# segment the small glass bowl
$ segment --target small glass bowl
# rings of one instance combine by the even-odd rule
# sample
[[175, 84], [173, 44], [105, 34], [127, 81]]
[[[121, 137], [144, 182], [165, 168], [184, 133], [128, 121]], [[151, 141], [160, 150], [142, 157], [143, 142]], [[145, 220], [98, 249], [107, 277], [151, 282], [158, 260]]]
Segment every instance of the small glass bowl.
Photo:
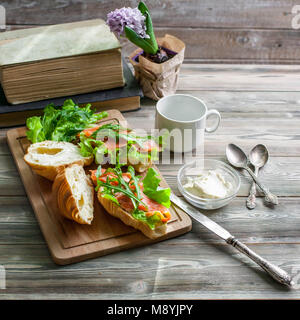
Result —
[[[190, 163], [184, 165], [179, 171], [177, 177], [177, 182], [179, 190], [186, 200], [196, 207], [209, 210], [217, 209], [222, 207], [228, 204], [237, 194], [239, 190], [241, 182], [238, 174], [235, 170], [225, 163], [221, 161], [210, 159], [198, 159]], [[225, 181], [231, 182], [232, 187], [228, 195], [224, 198], [215, 199], [207, 198], [202, 198], [191, 193], [186, 190], [183, 186], [187, 181], [187, 177], [196, 177], [210, 170], [216, 170], [221, 173], [224, 177]]]

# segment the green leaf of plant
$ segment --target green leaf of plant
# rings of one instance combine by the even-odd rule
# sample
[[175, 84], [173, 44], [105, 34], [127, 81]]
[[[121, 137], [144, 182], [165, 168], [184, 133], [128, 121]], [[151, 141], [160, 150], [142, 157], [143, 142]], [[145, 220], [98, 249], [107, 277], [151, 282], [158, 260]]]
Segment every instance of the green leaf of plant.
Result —
[[139, 11], [144, 15], [148, 10], [149, 13], [149, 10], [145, 3], [141, 1], [140, 0], [138, 7]]
[[153, 25], [149, 9], [148, 8], [145, 3], [141, 1], [138, 6], [138, 8], [142, 15], [146, 16], [145, 24], [146, 26], [146, 32], [150, 37], [150, 39], [144, 39], [149, 43], [150, 43], [154, 50], [155, 50], [155, 54], [158, 50], [158, 47], [156, 39], [153, 28]]
[[125, 34], [128, 39], [133, 43], [142, 49], [147, 53], [152, 54], [154, 54], [158, 51], [153, 47], [152, 47], [151, 43], [147, 42], [146, 40], [142, 38], [133, 30], [127, 26], [125, 26]]
[[146, 32], [150, 37], [150, 39], [144, 39], [149, 42], [150, 42], [152, 47], [154, 48], [156, 54], [158, 50], [158, 45], [156, 39], [153, 28], [152, 20], [149, 12], [148, 11], [145, 13], [146, 17], [146, 22], [145, 20], [146, 28]]

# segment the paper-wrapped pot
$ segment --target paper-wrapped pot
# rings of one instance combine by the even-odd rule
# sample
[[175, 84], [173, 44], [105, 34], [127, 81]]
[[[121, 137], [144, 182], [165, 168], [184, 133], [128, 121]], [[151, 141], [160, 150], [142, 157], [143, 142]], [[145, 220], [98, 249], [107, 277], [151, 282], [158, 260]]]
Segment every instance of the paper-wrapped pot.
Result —
[[168, 95], [174, 94], [177, 90], [179, 69], [184, 59], [185, 43], [173, 36], [167, 34], [162, 38], [157, 38], [158, 45], [168, 50], [175, 52], [175, 56], [163, 63], [157, 63], [153, 62], [141, 55], [144, 52], [139, 48], [132, 53], [129, 57], [135, 71], [135, 76], [142, 88], [145, 96], [157, 101], [161, 98]]

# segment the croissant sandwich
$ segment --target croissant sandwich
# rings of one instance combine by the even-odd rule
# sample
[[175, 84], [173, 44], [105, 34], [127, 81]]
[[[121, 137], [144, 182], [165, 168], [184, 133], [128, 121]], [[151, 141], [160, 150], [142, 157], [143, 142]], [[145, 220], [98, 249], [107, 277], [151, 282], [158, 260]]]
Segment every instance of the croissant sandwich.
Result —
[[35, 143], [30, 145], [24, 158], [25, 162], [38, 174], [52, 181], [53, 181], [58, 172], [58, 169], [65, 166], [76, 163], [83, 166], [87, 166], [93, 162], [93, 157], [92, 155], [85, 157], [80, 154], [80, 147], [68, 142], [46, 141]]
[[127, 172], [123, 173], [119, 167], [106, 169], [101, 169], [100, 165], [97, 170], [91, 170], [91, 177], [93, 182], [96, 187], [97, 197], [99, 201], [109, 214], [120, 219], [124, 223], [138, 230], [151, 239], [155, 239], [164, 235], [167, 231], [167, 222], [172, 218], [169, 210], [170, 204], [170, 188], [157, 190], [160, 182], [158, 174], [153, 168], [149, 168], [147, 174], [143, 180], [136, 176], [134, 168], [130, 165]]
[[119, 124], [109, 123], [110, 124], [96, 125], [82, 131], [79, 136], [80, 140], [81, 151], [87, 155], [91, 154], [95, 155], [95, 163], [100, 164], [109, 163], [115, 165], [130, 165], [134, 167], [135, 171], [140, 172], [144, 172], [151, 166], [154, 161], [158, 160], [160, 151], [162, 147], [159, 143], [162, 139], [149, 136], [143, 137], [136, 134], [130, 129], [121, 127]]
[[72, 165], [64, 168], [57, 174], [52, 187], [53, 194], [57, 202], [58, 207], [62, 215], [67, 218], [75, 221], [81, 224], [91, 224], [94, 214], [94, 190], [93, 185], [90, 179], [86, 174], [82, 166], [77, 164]]

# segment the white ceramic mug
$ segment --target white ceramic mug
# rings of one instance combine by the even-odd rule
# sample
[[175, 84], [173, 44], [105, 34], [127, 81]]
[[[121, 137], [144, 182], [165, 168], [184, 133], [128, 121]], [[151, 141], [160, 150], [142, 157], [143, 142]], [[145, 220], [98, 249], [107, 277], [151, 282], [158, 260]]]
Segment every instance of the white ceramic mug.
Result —
[[[214, 132], [218, 127], [220, 123], [221, 117], [220, 113], [216, 110], [208, 110], [204, 102], [197, 98], [190, 95], [182, 94], [173, 94], [165, 97], [159, 100], [156, 106], [156, 116], [155, 123], [156, 129], [162, 130], [167, 129], [170, 133], [174, 132], [173, 137], [178, 136], [179, 138], [175, 142], [173, 138], [166, 144], [166, 149], [175, 152], [189, 152], [198, 147], [204, 144], [204, 132]], [[206, 118], [212, 115], [216, 116], [216, 121], [212, 127], [206, 127]], [[181, 138], [179, 137], [181, 133]]]

